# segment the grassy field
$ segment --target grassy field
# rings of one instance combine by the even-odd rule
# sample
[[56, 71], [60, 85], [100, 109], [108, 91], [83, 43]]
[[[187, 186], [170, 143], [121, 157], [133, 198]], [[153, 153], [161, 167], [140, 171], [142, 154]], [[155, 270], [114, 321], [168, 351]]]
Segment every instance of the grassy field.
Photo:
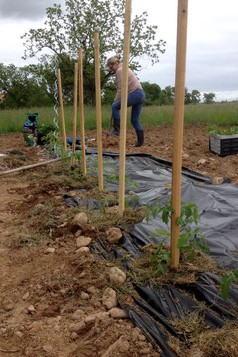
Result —
[[[238, 126], [238, 103], [216, 103], [208, 105], [209, 104], [187, 105], [185, 107], [185, 125], [191, 123], [204, 123], [209, 126], [213, 125], [220, 126]], [[31, 108], [7, 110], [0, 110], [0, 134], [6, 133], [21, 132], [24, 121], [27, 119], [27, 113], [34, 113], [36, 112], [40, 114], [40, 123], [51, 123], [56, 122], [60, 125], [60, 121], [59, 110], [56, 110], [52, 107], [45, 107], [43, 108]], [[150, 106], [142, 108], [141, 121], [143, 125], [151, 125], [172, 124], [174, 107], [172, 106]], [[96, 129], [96, 112], [95, 108], [85, 107], [85, 130]], [[73, 125], [73, 106], [64, 107], [65, 122], [67, 131], [72, 131]], [[111, 112], [109, 107], [102, 107], [102, 125], [105, 129], [109, 127]], [[128, 109], [128, 119], [130, 114]]]

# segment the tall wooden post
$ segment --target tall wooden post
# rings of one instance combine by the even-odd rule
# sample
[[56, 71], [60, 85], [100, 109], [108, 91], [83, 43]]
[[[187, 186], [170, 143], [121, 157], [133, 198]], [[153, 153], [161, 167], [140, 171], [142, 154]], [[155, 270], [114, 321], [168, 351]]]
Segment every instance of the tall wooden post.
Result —
[[120, 133], [120, 143], [119, 166], [119, 215], [123, 216], [124, 211], [125, 207], [125, 167], [126, 145], [126, 138], [127, 116], [127, 107], [128, 85], [128, 69], [129, 63], [130, 41], [131, 14], [132, 0], [126, 0], [125, 7], [124, 35], [123, 59], [122, 72], [122, 85], [121, 108]]
[[184, 117], [185, 80], [186, 64], [187, 29], [188, 0], [178, 0], [177, 32], [176, 66], [175, 96], [174, 109], [173, 139], [173, 150], [172, 173], [172, 199], [171, 204], [173, 210], [171, 224], [171, 268], [177, 269], [179, 265], [179, 249], [177, 248], [177, 244], [180, 233], [180, 227], [177, 223], [177, 219], [180, 217], [181, 209], [181, 182], [182, 160], [183, 133]]
[[72, 147], [71, 166], [74, 166], [75, 164], [75, 154], [76, 144], [77, 126], [77, 100], [78, 96], [77, 92], [78, 90], [78, 65], [79, 64], [75, 63], [74, 68], [74, 107], [73, 128], [73, 132]]
[[65, 123], [64, 112], [63, 101], [62, 90], [61, 73], [60, 69], [58, 69], [57, 73], [58, 85], [58, 89], [59, 101], [60, 107], [61, 125], [61, 129], [63, 141], [64, 148], [64, 152], [68, 151], [67, 150], [66, 137]]
[[82, 175], [86, 177], [86, 154], [85, 139], [84, 110], [84, 100], [83, 81], [83, 59], [82, 50], [81, 47], [78, 51], [79, 74], [79, 100], [80, 120], [80, 128], [81, 148], [81, 161]]
[[103, 191], [103, 168], [102, 141], [102, 129], [101, 108], [101, 93], [100, 72], [100, 61], [99, 40], [99, 35], [96, 31], [96, 33], [94, 33], [94, 40], [95, 62], [95, 76], [96, 98], [96, 111], [97, 133], [97, 138], [98, 160], [98, 169], [99, 189], [101, 191]]

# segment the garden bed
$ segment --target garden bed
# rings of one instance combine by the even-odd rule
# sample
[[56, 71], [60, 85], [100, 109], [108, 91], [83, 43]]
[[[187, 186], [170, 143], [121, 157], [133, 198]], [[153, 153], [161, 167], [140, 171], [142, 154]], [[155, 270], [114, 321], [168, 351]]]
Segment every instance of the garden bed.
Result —
[[[92, 257], [79, 259], [74, 234], [66, 225], [74, 210], [66, 207], [64, 196], [69, 190], [74, 195], [79, 183], [72, 184], [67, 175], [61, 175], [57, 164], [43, 169], [40, 168], [20, 174], [1, 178], [1, 195], [2, 199], [0, 232], [2, 238], [1, 242], [0, 271], [3, 278], [1, 282], [1, 306], [2, 312], [0, 346], [4, 354], [8, 351], [18, 357], [27, 356], [56, 356], [61, 354], [68, 357], [85, 356], [99, 356], [108, 351], [108, 355], [119, 356], [160, 356], [159, 352], [132, 322], [127, 319], [104, 319], [91, 320], [92, 324], [81, 330], [74, 312], [83, 309], [84, 315], [89, 316], [102, 308], [102, 293], [108, 285], [107, 271], [116, 262], [103, 259], [98, 260]], [[213, 177], [229, 177], [235, 184], [237, 175], [237, 155], [232, 155], [224, 158], [210, 153], [208, 145], [208, 135], [203, 125], [186, 127], [184, 137], [183, 166]], [[238, 346], [234, 337], [237, 330], [237, 321], [218, 331], [208, 332], [200, 329], [199, 316], [192, 314], [185, 324], [175, 318], [173, 327], [190, 337], [195, 350], [189, 346], [191, 356], [204, 350], [207, 355], [216, 348], [216, 356], [222, 353], [221, 347], [230, 356], [235, 356]], [[172, 129], [169, 125], [156, 128], [146, 128], [146, 145], [141, 148], [134, 148], [135, 135], [132, 129], [128, 130], [127, 147], [128, 153], [144, 153], [170, 160], [172, 156]], [[20, 150], [8, 156], [8, 160], [1, 158], [1, 170], [46, 160], [45, 152], [39, 147], [31, 148], [25, 147], [22, 135], [1, 135], [1, 153], [7, 153], [14, 149]], [[188, 349], [175, 339], [169, 344], [180, 356], [187, 355]], [[108, 139], [104, 138], [104, 148], [109, 151], [118, 151], [118, 139]], [[123, 289], [118, 288], [117, 292], [126, 302], [131, 303], [129, 294], [123, 294]], [[88, 185], [85, 197], [97, 197], [92, 186]], [[92, 239], [96, 239], [95, 230], [91, 229]], [[110, 223], [114, 225], [124, 223], [118, 220]], [[86, 134], [95, 138], [95, 131]], [[101, 220], [100, 233], [105, 229]], [[169, 181], [164, 189], [171, 187]]]

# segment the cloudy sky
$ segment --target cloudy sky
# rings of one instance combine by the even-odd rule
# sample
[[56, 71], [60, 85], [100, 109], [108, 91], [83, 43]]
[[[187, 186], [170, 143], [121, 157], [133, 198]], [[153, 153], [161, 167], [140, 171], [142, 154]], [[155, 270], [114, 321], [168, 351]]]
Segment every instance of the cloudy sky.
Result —
[[[202, 92], [215, 92], [217, 99], [238, 99], [238, 0], [188, 0], [187, 64], [186, 69], [186, 86], [189, 90], [196, 89]], [[42, 27], [46, 8], [54, 3], [64, 3], [64, 0], [0, 0], [0, 44], [1, 51], [0, 62], [6, 64], [12, 63], [19, 67], [34, 61], [25, 61], [21, 59], [24, 49], [20, 36], [32, 28]], [[159, 64], [152, 67], [149, 63], [143, 60], [144, 69], [139, 74], [140, 80], [158, 84], [163, 88], [168, 85], [174, 86], [175, 81], [177, 18], [177, 12], [178, 0], [132, 0], [132, 15], [147, 11], [149, 18], [149, 23], [158, 26], [158, 37], [167, 42], [165, 54], [161, 55]]]

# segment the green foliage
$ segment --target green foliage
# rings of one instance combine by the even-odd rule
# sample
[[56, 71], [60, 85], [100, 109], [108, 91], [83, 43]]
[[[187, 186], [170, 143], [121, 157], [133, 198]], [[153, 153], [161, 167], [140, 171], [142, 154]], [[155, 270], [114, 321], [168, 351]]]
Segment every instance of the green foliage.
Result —
[[238, 127], [223, 128], [223, 129], [212, 126], [209, 126], [208, 129], [209, 133], [212, 133], [220, 135], [233, 135], [238, 134]]
[[231, 284], [236, 283], [238, 283], [238, 268], [227, 273], [221, 280], [219, 289], [222, 297], [226, 300], [228, 298], [229, 294], [229, 292]]
[[214, 100], [216, 96], [215, 93], [204, 93], [203, 97], [204, 101], [204, 104], [210, 104], [214, 103]]
[[153, 217], [151, 218], [156, 218], [160, 212], [162, 215], [162, 220], [167, 226], [171, 217], [172, 211], [173, 211], [171, 206], [167, 205], [165, 206], [153, 205], [147, 204], [146, 207], [146, 222], [148, 223], [150, 219], [151, 215]]
[[51, 139], [51, 134], [49, 133], [54, 133], [56, 129], [55, 125], [52, 123], [39, 123], [37, 127], [37, 130], [39, 138], [42, 144], [50, 143]]
[[47, 91], [37, 79], [36, 80], [35, 74], [32, 70], [32, 66], [18, 67], [20, 68], [15, 67], [13, 64], [6, 66], [0, 63], [0, 87], [2, 91], [6, 97], [5, 101], [1, 105], [2, 108], [23, 108], [29, 106], [41, 105], [43, 106], [52, 104], [52, 101]]
[[[36, 29], [32, 29], [21, 37], [25, 40], [25, 57], [34, 57], [37, 53], [50, 48], [57, 56], [63, 54], [69, 54], [71, 58], [77, 58], [77, 49], [82, 47], [87, 64], [94, 58], [94, 32], [100, 33], [100, 52], [103, 60], [105, 60], [108, 53], [112, 51], [122, 53], [123, 46], [122, 25], [124, 20], [125, 0], [80, 0], [66, 0], [64, 9], [59, 5], [54, 4], [53, 6], [46, 9], [46, 20], [44, 28]], [[147, 25], [147, 13], [144, 12], [140, 15], [135, 15], [131, 25], [131, 57], [135, 59], [147, 54], [153, 63], [159, 62], [158, 54], [164, 52], [165, 43], [161, 40], [156, 40], [156, 34], [157, 26]], [[139, 66], [134, 59], [134, 65]]]
[[152, 105], [156, 103], [158, 104], [159, 102], [161, 91], [161, 89], [159, 85], [154, 83], [144, 82], [141, 83], [141, 84], [145, 93], [146, 98], [145, 102], [145, 106]]
[[81, 169], [79, 163], [77, 166], [73, 167], [71, 167], [70, 176], [75, 180], [79, 180], [79, 182], [82, 178], [82, 174]]
[[[75, 180], [80, 180], [82, 179], [81, 160], [82, 156], [82, 152], [76, 150], [74, 154], [74, 162], [75, 162], [74, 166], [71, 166], [72, 158], [72, 152], [70, 148], [65, 152], [63, 143], [58, 139], [57, 143], [58, 144], [54, 146], [54, 151], [56, 146], [57, 147], [57, 151], [60, 155], [62, 165], [67, 168], [67, 169], [70, 173], [70, 176]], [[69, 169], [70, 166], [70, 171]]]
[[117, 183], [119, 182], [119, 174], [112, 173], [109, 171], [104, 169], [103, 171], [104, 175], [105, 176], [107, 180]]
[[102, 104], [107, 105], [107, 104], [111, 105], [111, 103], [113, 103], [115, 97], [116, 91], [116, 86], [115, 82], [110, 82], [104, 86], [102, 97]]
[[[119, 184], [119, 173], [114, 173], [116, 169], [115, 164], [111, 164], [111, 165], [114, 169], [112, 173], [110, 170], [105, 169], [104, 168], [103, 173], [106, 179], [112, 182]], [[125, 182], [129, 185], [133, 186], [134, 188], [138, 188], [138, 183], [131, 179], [127, 176], [125, 176]]]
[[201, 100], [201, 93], [197, 90], [193, 90], [191, 91], [193, 92], [189, 93], [187, 88], [185, 88], [185, 102], [186, 106], [188, 104], [198, 104]]
[[[206, 253], [210, 253], [210, 248], [209, 248], [205, 239], [202, 234], [201, 230], [197, 227], [198, 221], [198, 210], [195, 204], [191, 203], [186, 204], [182, 203], [181, 212], [180, 216], [177, 221], [177, 224], [179, 224], [181, 233], [178, 240], [177, 247], [182, 251], [187, 252], [187, 260], [193, 260], [196, 255], [196, 250], [199, 249]], [[191, 224], [195, 224], [195, 228], [192, 228]]]
[[140, 197], [138, 195], [134, 194], [135, 195], [129, 195], [129, 196], [125, 198], [125, 207], [128, 208], [129, 206], [134, 207], [135, 207], [139, 204], [140, 200]]
[[56, 131], [50, 131], [44, 136], [44, 140], [46, 144], [47, 142], [47, 148], [52, 156], [56, 155], [61, 157], [63, 150], [63, 146], [60, 142], [59, 137], [59, 132], [55, 130]]
[[206, 123], [207, 125], [218, 126], [237, 126], [238, 122], [237, 114], [238, 108], [238, 101], [233, 103], [219, 103], [207, 104], [189, 105], [185, 106], [185, 124], [200, 123]]
[[[178, 240], [177, 247], [182, 251], [186, 253], [186, 259], [190, 261], [195, 259], [197, 249], [201, 250], [206, 253], [211, 252], [204, 237], [199, 227], [197, 227], [198, 221], [198, 209], [194, 203], [188, 203], [182, 202], [181, 208], [181, 212], [180, 216], [177, 220], [177, 224], [180, 226], [180, 235]], [[146, 217], [147, 224], [151, 217], [154, 218], [160, 214], [163, 222], [168, 226], [170, 222], [173, 211], [172, 207], [169, 205], [162, 206], [154, 205], [146, 205]], [[163, 230], [157, 229], [151, 237], [159, 237], [163, 236], [169, 238], [171, 234], [170, 232]], [[155, 254], [164, 254], [163, 245], [160, 244], [158, 249]], [[161, 257], [156, 257], [153, 259], [158, 259], [158, 265], [163, 264], [159, 261], [161, 261]], [[157, 268], [161, 271], [161, 267]], [[168, 251], [167, 254], [171, 254]]]
[[[42, 73], [46, 81], [50, 83], [49, 73], [47, 63], [52, 69], [57, 62], [60, 67], [64, 68], [62, 75], [62, 81], [66, 86], [70, 77], [72, 86], [72, 62], [77, 61], [79, 47], [83, 50], [84, 83], [85, 87], [85, 101], [91, 100], [92, 105], [95, 98], [94, 59], [94, 32], [100, 33], [100, 57], [102, 65], [102, 73], [101, 79], [103, 88], [110, 78], [105, 74], [106, 66], [106, 58], [113, 53], [123, 54], [123, 29], [125, 5], [125, 0], [65, 0], [65, 7], [56, 4], [46, 9], [46, 20], [43, 28], [33, 29], [23, 35], [25, 50], [25, 58], [34, 57], [40, 53], [44, 54], [46, 51], [51, 54], [40, 58], [40, 62], [44, 64]], [[157, 39], [157, 26], [147, 25], [147, 13], [144, 12], [140, 15], [135, 15], [131, 23], [130, 48], [131, 64], [133, 68], [139, 70], [141, 66], [138, 61], [142, 56], [147, 56], [150, 60], [152, 64], [159, 62], [159, 55], [164, 52], [165, 42]], [[67, 70], [69, 64], [70, 70]]]
[[[209, 105], [200, 104], [196, 105], [189, 105], [185, 106], [185, 124], [206, 123], [204, 124], [215, 126], [237, 126], [238, 122], [237, 118], [238, 106], [238, 102], [236, 103], [217, 103]], [[37, 112], [41, 114], [41, 118], [40, 122], [48, 123], [52, 123], [55, 115], [53, 104], [51, 107], [31, 107], [7, 110], [7, 109], [0, 110], [0, 133], [22, 132], [22, 126], [25, 120], [26, 113], [31, 112]], [[141, 115], [141, 121], [142, 125], [155, 125], [172, 124], [173, 120], [173, 106], [147, 106], [143, 108]], [[96, 109], [89, 106], [85, 106], [85, 130], [94, 130], [96, 127]], [[73, 106], [65, 106], [64, 110], [65, 116], [66, 132], [72, 132], [73, 124]], [[111, 110], [109, 106], [102, 106], [102, 124], [103, 128], [108, 129], [111, 115]], [[128, 126], [129, 124], [129, 117], [130, 111], [128, 111]], [[221, 121], [221, 115], [223, 119]]]
[[160, 276], [160, 275], [164, 275], [169, 268], [171, 259], [170, 255], [170, 251], [164, 246], [164, 242], [161, 242], [156, 248], [156, 250], [154, 254], [152, 255], [151, 260], [151, 261], [155, 268], [156, 273]]
[[193, 203], [186, 203], [186, 204], [183, 202], [182, 201], [181, 212], [179, 219], [178, 217], [177, 224], [179, 224], [182, 230], [184, 228], [187, 227], [185, 226], [194, 222], [197, 226], [198, 220], [198, 211], [197, 206]]
[[162, 105], [170, 105], [174, 104], [174, 101], [175, 87], [167, 86], [161, 91], [160, 97], [160, 101], [158, 102]]
[[198, 90], [194, 89], [193, 91], [192, 89], [191, 96], [191, 104], [196, 104], [200, 103], [201, 99], [201, 94]]

